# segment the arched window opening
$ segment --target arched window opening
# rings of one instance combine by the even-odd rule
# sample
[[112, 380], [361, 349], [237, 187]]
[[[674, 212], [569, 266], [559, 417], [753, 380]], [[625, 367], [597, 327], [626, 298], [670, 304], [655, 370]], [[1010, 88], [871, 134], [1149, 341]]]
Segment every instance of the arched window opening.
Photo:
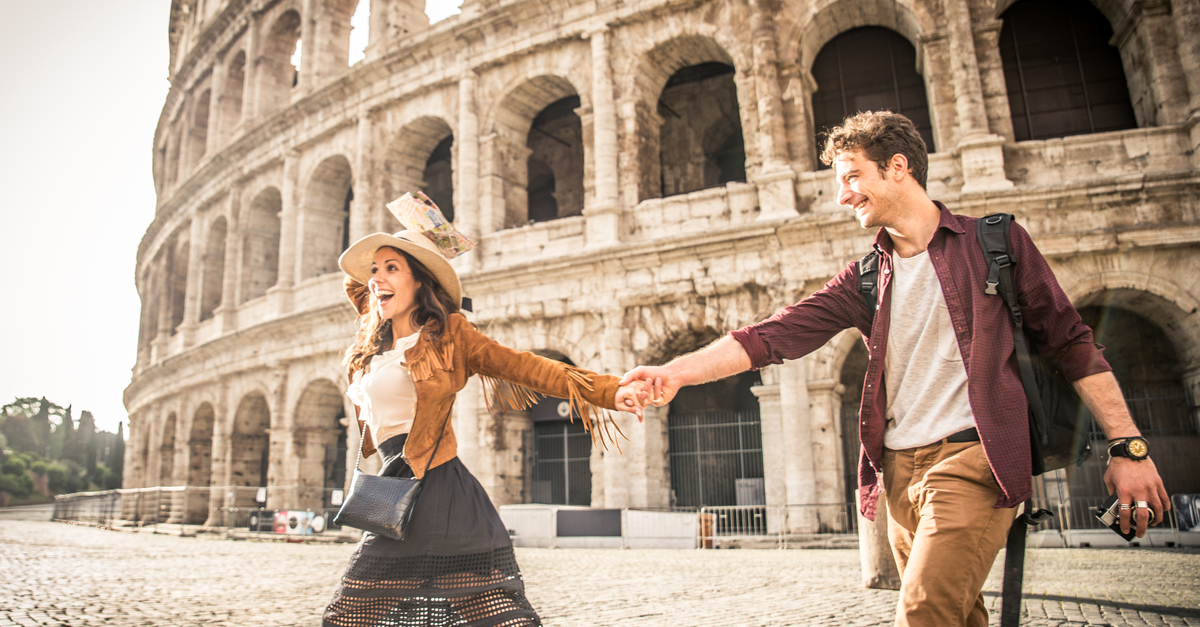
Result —
[[239, 51], [229, 64], [224, 88], [221, 94], [219, 106], [220, 107], [221, 137], [223, 143], [232, 137], [234, 130], [241, 121], [243, 105], [243, 98], [245, 85], [246, 55], [245, 51]]
[[760, 411], [757, 398], [751, 391], [751, 387], [762, 384], [758, 372], [747, 372], [736, 376], [681, 390], [670, 404], [668, 416], [669, 460], [671, 479], [671, 504], [676, 507], [737, 506], [766, 506]]
[[[571, 416], [569, 400], [547, 397], [542, 399], [529, 410], [533, 426], [533, 452], [531, 481], [527, 501], [533, 503], [591, 506], [592, 502], [591, 485], [592, 481], [591, 464], [592, 441], [590, 436], [583, 428], [579, 415]], [[570, 365], [575, 364], [565, 356], [546, 354], [546, 356]]]
[[452, 157], [453, 134], [440, 141], [435, 148], [426, 162], [423, 174], [424, 185], [422, 189], [426, 195], [438, 205], [446, 219], [450, 221], [454, 221], [453, 186]]
[[[841, 33], [824, 46], [815, 58], [811, 71], [818, 88], [812, 97], [813, 120], [818, 153], [823, 146], [827, 132], [842, 123], [845, 118], [858, 112], [887, 110], [907, 116], [916, 127], [931, 154], [935, 149], [925, 83], [916, 68], [916, 51], [912, 44], [899, 33], [882, 27], [860, 27]], [[828, 167], [820, 163], [819, 170]]]
[[186, 243], [176, 249], [171, 260], [170, 280], [169, 285], [171, 310], [170, 327], [173, 336], [184, 321], [187, 289], [188, 266], [190, 251], [190, 245]]
[[317, 167], [307, 188], [302, 207], [301, 279], [307, 279], [339, 270], [337, 261], [342, 252], [348, 247], [350, 207], [354, 196], [351, 187], [351, 168], [348, 160], [342, 156], [334, 156], [326, 159]]
[[275, 188], [269, 188], [258, 194], [252, 203], [246, 216], [243, 234], [241, 290], [240, 297], [242, 303], [265, 295], [268, 289], [277, 283], [280, 245], [282, 200], [280, 192]]
[[1129, 95], [1129, 90], [1119, 52], [1109, 42], [1113, 35], [1111, 26], [1101, 13], [1085, 0], [1021, 0], [1005, 10], [999, 43], [1016, 141], [1044, 139], [1133, 128], [1137, 125]]
[[292, 88], [298, 84], [301, 44], [300, 39], [301, 23], [300, 14], [292, 9], [282, 14], [272, 26], [263, 45], [263, 52], [259, 60], [259, 91], [257, 111], [259, 115], [268, 114], [287, 104], [290, 98]]
[[322, 379], [308, 384], [297, 403], [295, 418], [297, 430], [293, 440], [299, 460], [297, 483], [299, 487], [296, 497], [300, 507], [315, 509], [327, 509], [337, 507], [331, 501], [332, 489], [345, 489], [347, 450], [347, 427], [342, 424], [345, 414], [342, 395], [332, 382]]
[[256, 393], [246, 396], [241, 400], [235, 413], [232, 437], [229, 441], [230, 476], [235, 492], [233, 507], [259, 507], [256, 488], [267, 487], [268, 480], [270, 441], [269, 431], [270, 425], [270, 414], [265, 398], [261, 395]]
[[161, 439], [159, 476], [157, 486], [174, 486], [173, 477], [175, 450], [175, 434], [177, 419], [176, 413], [170, 413], [164, 425]]
[[[212, 446], [213, 430], [215, 419], [213, 405], [204, 402], [197, 410], [193, 418], [188, 444], [189, 462], [186, 486], [205, 488], [211, 486]], [[207, 497], [188, 499], [185, 515], [184, 524], [202, 524], [207, 519], [209, 502]]]
[[359, 0], [350, 20], [351, 29], [349, 37], [348, 65], [352, 66], [365, 58], [365, 50], [369, 42], [370, 4], [370, 0]]
[[532, 121], [526, 145], [530, 152], [527, 162], [527, 177], [528, 218], [530, 222], [538, 222], [582, 214], [584, 199], [583, 179], [584, 159], [582, 124], [576, 111], [581, 103], [579, 96], [573, 95], [555, 101], [541, 111]]
[[226, 221], [224, 217], [220, 217], [215, 220], [210, 228], [203, 261], [203, 277], [200, 318], [201, 321], [212, 318], [215, 310], [222, 303], [225, 265], [225, 254], [227, 231]]
[[672, 75], [663, 89], [657, 104], [659, 115], [663, 121], [660, 130], [661, 187], [663, 197], [692, 192], [746, 179], [744, 141], [742, 133], [733, 66], [717, 62], [706, 62], [683, 68]]

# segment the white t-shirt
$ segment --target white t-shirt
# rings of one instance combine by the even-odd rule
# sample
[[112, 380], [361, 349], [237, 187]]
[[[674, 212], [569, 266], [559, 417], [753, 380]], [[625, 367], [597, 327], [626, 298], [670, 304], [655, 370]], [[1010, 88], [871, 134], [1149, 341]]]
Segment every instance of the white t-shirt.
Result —
[[959, 431], [975, 426], [968, 398], [967, 376], [937, 274], [927, 251], [910, 258], [903, 258], [894, 253], [889, 336], [884, 366], [887, 396], [887, 426], [884, 443], [886, 448], [900, 450], [928, 445]]
[[361, 414], [371, 432], [373, 441], [377, 444], [397, 435], [404, 434], [410, 431], [415, 413], [416, 391], [403, 354], [416, 343], [419, 332], [397, 340], [393, 349], [382, 352], [371, 359], [365, 373], [358, 371], [346, 394], [353, 403], [361, 408]]

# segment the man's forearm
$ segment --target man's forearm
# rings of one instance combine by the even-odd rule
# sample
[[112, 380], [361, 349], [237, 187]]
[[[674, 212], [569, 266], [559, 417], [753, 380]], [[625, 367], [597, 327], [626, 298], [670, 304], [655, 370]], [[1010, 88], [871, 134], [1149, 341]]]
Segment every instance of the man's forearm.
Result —
[[1108, 439], [1112, 439], [1139, 435], [1140, 433], [1129, 412], [1123, 395], [1115, 378], [1111, 372], [1102, 372], [1085, 377], [1074, 382], [1074, 387], [1093, 415]]
[[665, 365], [682, 381], [683, 385], [696, 385], [728, 377], [748, 370], [752, 365], [749, 357], [742, 345], [730, 335], [726, 335], [701, 350], [678, 358]]

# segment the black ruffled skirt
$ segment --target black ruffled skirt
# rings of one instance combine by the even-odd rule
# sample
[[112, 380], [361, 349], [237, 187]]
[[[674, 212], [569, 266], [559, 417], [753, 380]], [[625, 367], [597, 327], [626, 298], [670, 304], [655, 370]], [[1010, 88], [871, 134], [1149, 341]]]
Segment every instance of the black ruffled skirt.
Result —
[[[395, 540], [367, 532], [352, 557], [333, 600], [325, 610], [322, 625], [345, 627], [442, 627], [459, 626], [482, 627], [515, 627], [540, 626], [542, 622], [525, 597], [523, 583], [507, 530], [482, 486], [457, 458], [428, 471], [405, 540]], [[384, 461], [383, 476], [412, 476], [412, 472], [400, 456], [406, 435], [390, 438], [378, 447]]]

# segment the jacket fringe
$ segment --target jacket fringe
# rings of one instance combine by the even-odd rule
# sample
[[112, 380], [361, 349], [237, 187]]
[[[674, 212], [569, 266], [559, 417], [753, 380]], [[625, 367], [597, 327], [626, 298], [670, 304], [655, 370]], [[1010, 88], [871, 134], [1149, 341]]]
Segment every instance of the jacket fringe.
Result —
[[[591, 436], [593, 444], [600, 444], [607, 451], [609, 441], [616, 447], [619, 453], [623, 453], [616, 435], [628, 440], [627, 436], [623, 433], [606, 409], [586, 401], [582, 396], [581, 388], [591, 391], [595, 390], [590, 377], [581, 370], [572, 366], [565, 366], [568, 387], [572, 421], [575, 413], [579, 413], [585, 429]], [[594, 428], [598, 423], [600, 430]]]
[[454, 346], [452, 342], [444, 341], [435, 345], [428, 342], [418, 342], [415, 354], [407, 360], [407, 365], [410, 375], [414, 382], [427, 380], [432, 377], [434, 368], [445, 371], [453, 371], [453, 362]]
[[484, 387], [484, 396], [485, 404], [489, 412], [495, 413], [509, 411], [524, 411], [528, 410], [545, 396], [528, 388], [508, 381], [484, 375], [479, 375]]

